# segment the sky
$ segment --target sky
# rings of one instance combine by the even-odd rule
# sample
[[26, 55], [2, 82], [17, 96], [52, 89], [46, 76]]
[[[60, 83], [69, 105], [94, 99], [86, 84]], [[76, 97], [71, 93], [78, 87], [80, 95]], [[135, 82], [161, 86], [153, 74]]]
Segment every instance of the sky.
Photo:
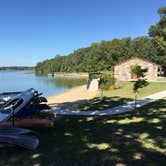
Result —
[[148, 36], [148, 28], [158, 22], [160, 18], [157, 13], [157, 9], [162, 6], [166, 6], [166, 0], [0, 0], [0, 66], [34, 66], [38, 62], [48, 59], [53, 58], [57, 55], [67, 55], [80, 48], [89, 46], [92, 42], [99, 42], [102, 40], [111, 40], [114, 38], [118, 38], [129, 37], [134, 38], [138, 36]]

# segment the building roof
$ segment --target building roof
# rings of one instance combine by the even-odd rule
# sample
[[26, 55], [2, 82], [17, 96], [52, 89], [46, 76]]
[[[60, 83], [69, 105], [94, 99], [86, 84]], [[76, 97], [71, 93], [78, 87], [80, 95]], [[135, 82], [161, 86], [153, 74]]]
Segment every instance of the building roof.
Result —
[[118, 64], [114, 65], [114, 67], [117, 66], [122, 65], [120, 64], [126, 63], [126, 62], [134, 59], [138, 59], [148, 63], [150, 63], [159, 67], [160, 67], [162, 66], [158, 64], [148, 60], [138, 57], [134, 56], [136, 57], [131, 57], [131, 58], [121, 62]]

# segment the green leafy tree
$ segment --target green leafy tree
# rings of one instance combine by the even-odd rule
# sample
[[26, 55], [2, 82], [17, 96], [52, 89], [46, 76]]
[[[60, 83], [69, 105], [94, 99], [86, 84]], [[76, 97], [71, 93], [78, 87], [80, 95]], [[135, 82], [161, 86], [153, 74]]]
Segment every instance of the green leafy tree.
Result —
[[157, 11], [160, 16], [161, 17], [162, 17], [166, 16], [166, 7], [160, 7]]
[[99, 82], [99, 86], [101, 90], [101, 94], [100, 99], [103, 100], [103, 93], [105, 85], [107, 81], [104, 76], [101, 76]]
[[152, 43], [156, 49], [156, 55], [154, 56], [154, 60], [158, 63], [162, 65], [164, 69], [165, 68], [166, 70], [166, 7], [162, 7], [158, 9], [158, 15], [159, 13], [161, 17], [158, 23], [155, 24], [157, 25], [152, 25], [149, 29], [149, 34], [151, 38], [152, 42]]
[[134, 83], [133, 86], [133, 90], [135, 94], [135, 111], [136, 109], [137, 94], [139, 93], [140, 88], [142, 88], [148, 86], [149, 83], [148, 82], [145, 78], [146, 74], [148, 70], [147, 68], [143, 69], [137, 64], [133, 66], [132, 67], [131, 72], [136, 75], [137, 79]]
[[103, 92], [104, 90], [108, 90], [109, 86], [114, 85], [115, 84], [115, 80], [113, 76], [109, 74], [106, 74], [102, 73], [101, 75], [100, 73], [99, 87], [101, 90], [101, 99], [103, 99]]

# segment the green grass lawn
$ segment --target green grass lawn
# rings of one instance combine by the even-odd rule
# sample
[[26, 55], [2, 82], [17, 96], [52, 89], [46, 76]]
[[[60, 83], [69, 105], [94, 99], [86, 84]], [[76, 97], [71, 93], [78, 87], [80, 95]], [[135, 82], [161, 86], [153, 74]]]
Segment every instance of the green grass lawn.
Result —
[[[77, 110], [89, 111], [90, 110], [97, 110], [101, 111], [105, 109], [111, 108], [130, 101], [133, 101], [135, 94], [134, 94], [132, 89], [133, 87], [133, 82], [122, 82], [121, 88], [114, 90], [110, 91], [110, 90], [102, 92], [104, 97], [102, 101], [100, 98], [101, 92], [99, 92], [98, 97], [92, 99], [86, 102], [85, 103], [85, 104], [77, 108]], [[165, 90], [166, 90], [166, 83], [164, 82], [150, 82], [148, 86], [141, 89], [138, 95], [138, 98], [142, 98], [149, 95]]]
[[133, 100], [134, 99], [128, 98], [121, 98], [117, 96], [118, 97], [114, 96], [116, 97], [105, 97], [107, 96], [103, 97], [102, 100], [100, 97], [96, 97], [85, 102], [83, 102], [85, 103], [81, 105], [74, 110], [77, 111], [97, 111], [95, 110], [100, 111], [102, 111], [106, 109], [114, 107], [120, 105], [124, 103], [126, 103]]
[[128, 113], [119, 115], [100, 117], [64, 117], [55, 122], [54, 128], [36, 130], [40, 139], [40, 146], [34, 151], [29, 151], [24, 149], [8, 147], [9, 148], [0, 149], [0, 165], [5, 166], [17, 165], [26, 166], [38, 165], [39, 166], [46, 166], [61, 165], [74, 166], [74, 164], [77, 166], [109, 166], [128, 165], [135, 166], [146, 165], [153, 166], [157, 165], [164, 166], [166, 165], [166, 98], [150, 104], [141, 108], [137, 113]]
[[[115, 90], [109, 91], [104, 91], [104, 96], [110, 97], [114, 97], [117, 96], [123, 98], [130, 98], [134, 99], [133, 86], [133, 82], [122, 82], [121, 88]], [[166, 82], [150, 82], [148, 86], [141, 89], [140, 90], [139, 95], [138, 93], [138, 98], [141, 98], [152, 94], [155, 93], [165, 90], [166, 90]]]

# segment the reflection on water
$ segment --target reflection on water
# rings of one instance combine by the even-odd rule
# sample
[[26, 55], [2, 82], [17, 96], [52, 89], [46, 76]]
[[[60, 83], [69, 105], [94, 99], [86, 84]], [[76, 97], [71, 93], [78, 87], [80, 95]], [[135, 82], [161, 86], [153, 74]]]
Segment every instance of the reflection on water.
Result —
[[22, 91], [29, 88], [34, 88], [38, 90], [44, 94], [45, 96], [49, 96], [64, 92], [66, 90], [75, 86], [77, 86], [82, 85], [86, 83], [86, 79], [78, 79], [61, 77], [55, 78], [57, 77], [36, 76], [33, 71], [0, 71], [0, 94], [1, 92], [10, 91]]
[[85, 84], [86, 84], [86, 82], [87, 80], [83, 78], [80, 79], [76, 78], [61, 77], [52, 78], [54, 77], [51, 78], [47, 80], [47, 81], [52, 83], [56, 85], [54, 86], [60, 87], [73, 88], [71, 87], [79, 86]]

